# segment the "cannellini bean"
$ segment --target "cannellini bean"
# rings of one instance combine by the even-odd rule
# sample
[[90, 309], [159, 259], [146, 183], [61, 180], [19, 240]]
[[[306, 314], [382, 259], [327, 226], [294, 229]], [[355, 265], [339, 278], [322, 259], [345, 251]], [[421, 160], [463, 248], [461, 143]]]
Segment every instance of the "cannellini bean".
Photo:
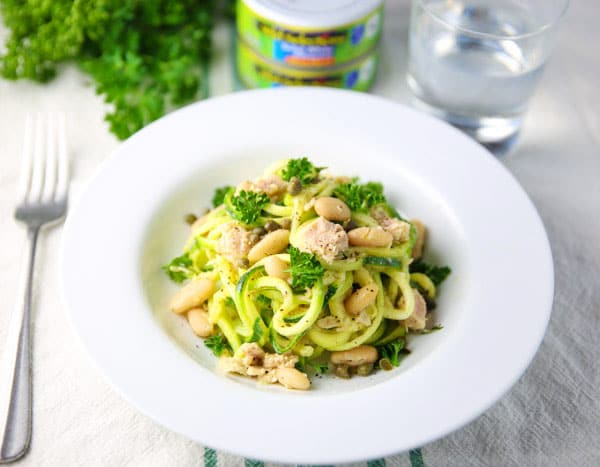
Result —
[[376, 362], [378, 358], [378, 353], [375, 347], [368, 345], [361, 345], [349, 350], [332, 352], [330, 356], [330, 361], [336, 365], [346, 365], [354, 367], [357, 367], [362, 365]]
[[348, 232], [349, 244], [353, 246], [374, 247], [390, 247], [393, 241], [393, 235], [380, 227], [359, 227]]
[[280, 229], [269, 233], [262, 238], [258, 243], [251, 248], [248, 254], [248, 260], [252, 263], [254, 263], [265, 257], [279, 253], [287, 247], [289, 240], [290, 230]]
[[171, 311], [178, 313], [183, 313], [191, 309], [199, 306], [213, 294], [214, 288], [214, 283], [211, 279], [203, 278], [201, 279], [193, 280], [180, 289], [171, 299], [170, 306]]
[[311, 383], [307, 375], [294, 368], [280, 367], [276, 371], [277, 380], [288, 389], [292, 389], [305, 390], [309, 389]]
[[379, 291], [377, 284], [371, 283], [362, 287], [354, 292], [345, 300], [344, 305], [346, 313], [354, 316], [359, 315], [362, 311], [375, 302]]
[[290, 265], [284, 261], [276, 256], [270, 256], [264, 259], [264, 263], [265, 269], [268, 275], [274, 277], [286, 280], [288, 279], [290, 275], [288, 270]]
[[342, 201], [333, 197], [322, 197], [315, 200], [314, 208], [317, 214], [328, 220], [344, 222], [351, 219], [351, 212], [348, 206]]
[[420, 258], [422, 255], [425, 241], [426, 237], [426, 229], [424, 224], [418, 219], [416, 219], [409, 221], [415, 228], [417, 232], [417, 237], [414, 245], [412, 251], [412, 257], [416, 259]]
[[208, 312], [202, 308], [194, 308], [188, 311], [187, 316], [188, 321], [194, 333], [200, 337], [206, 337], [210, 336], [213, 332], [213, 326], [210, 322], [208, 316]]

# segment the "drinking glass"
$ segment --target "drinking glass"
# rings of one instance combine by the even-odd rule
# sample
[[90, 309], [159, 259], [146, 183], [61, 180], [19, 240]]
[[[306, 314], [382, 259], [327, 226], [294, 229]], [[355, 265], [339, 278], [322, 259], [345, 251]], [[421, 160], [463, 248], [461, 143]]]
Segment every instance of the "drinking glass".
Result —
[[516, 140], [528, 102], [540, 78], [544, 66], [553, 48], [557, 35], [557, 26], [568, 5], [568, 0], [413, 0], [410, 30], [410, 54], [407, 82], [415, 97], [416, 105], [444, 119], [486, 145], [499, 145], [509, 140]]

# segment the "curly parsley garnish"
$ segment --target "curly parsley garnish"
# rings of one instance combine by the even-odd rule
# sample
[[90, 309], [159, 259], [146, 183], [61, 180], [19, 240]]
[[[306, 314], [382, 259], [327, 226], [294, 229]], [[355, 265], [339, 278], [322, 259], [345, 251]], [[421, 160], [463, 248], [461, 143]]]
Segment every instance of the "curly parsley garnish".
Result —
[[217, 334], [212, 336], [205, 339], [204, 342], [205, 346], [212, 350], [213, 354], [218, 357], [222, 355], [225, 350], [231, 352], [232, 350], [229, 344], [223, 335]]
[[341, 185], [334, 190], [334, 195], [344, 201], [352, 211], [359, 212], [367, 212], [372, 207], [379, 204], [388, 204], [383, 193], [383, 187], [381, 183], [371, 182], [361, 184], [354, 180], [353, 182]]
[[397, 339], [393, 341], [376, 347], [377, 348], [380, 359], [386, 359], [395, 367], [399, 366], [400, 362], [409, 351], [405, 347], [405, 343], [404, 339]]
[[292, 288], [295, 290], [300, 290], [312, 287], [316, 281], [323, 277], [324, 269], [316, 256], [309, 253], [305, 253], [292, 246], [290, 249], [290, 270], [292, 278]]
[[184, 254], [173, 259], [167, 264], [161, 267], [166, 272], [170, 279], [177, 283], [181, 283], [187, 279], [192, 277], [198, 273], [193, 266], [193, 262], [188, 253], [184, 253]]
[[229, 191], [233, 187], [229, 186], [223, 186], [225, 187], [216, 188], [213, 195], [212, 200], [212, 204], [215, 208], [219, 206], [224, 203], [225, 196], [226, 196]]
[[436, 287], [440, 285], [449, 275], [451, 273], [451, 269], [447, 266], [438, 266], [430, 264], [420, 260], [413, 262], [410, 266], [410, 273], [422, 273], [429, 277]]
[[247, 225], [255, 225], [261, 214], [263, 209], [270, 201], [270, 200], [266, 193], [260, 192], [260, 193], [242, 190], [238, 195], [232, 195], [232, 188], [226, 195], [224, 200], [227, 210], [231, 217], [242, 222]]
[[316, 167], [305, 157], [302, 158], [289, 160], [286, 167], [282, 171], [282, 177], [285, 181], [289, 181], [293, 177], [297, 178], [305, 185], [312, 183], [315, 178], [316, 178], [324, 167]]

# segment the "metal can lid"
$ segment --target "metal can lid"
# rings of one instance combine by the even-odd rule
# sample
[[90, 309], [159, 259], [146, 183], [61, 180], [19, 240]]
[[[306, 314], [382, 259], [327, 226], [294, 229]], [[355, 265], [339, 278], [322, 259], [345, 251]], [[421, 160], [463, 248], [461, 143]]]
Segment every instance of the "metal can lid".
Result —
[[367, 16], [383, 4], [383, 0], [242, 0], [245, 4], [257, 14], [282, 25], [294, 26], [314, 29], [339, 27], [359, 20]]

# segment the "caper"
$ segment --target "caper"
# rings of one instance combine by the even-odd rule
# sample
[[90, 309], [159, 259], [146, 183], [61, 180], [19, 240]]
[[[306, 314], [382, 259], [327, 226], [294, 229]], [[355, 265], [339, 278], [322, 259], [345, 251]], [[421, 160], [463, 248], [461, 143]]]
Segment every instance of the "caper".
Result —
[[251, 245], [253, 245], [257, 243], [260, 239], [260, 237], [258, 234], [252, 233], [251, 233], [248, 238]]
[[265, 235], [267, 231], [265, 228], [261, 227], [257, 227], [252, 230], [252, 234], [254, 234], [260, 236]]
[[361, 376], [367, 376], [371, 374], [373, 370], [373, 366], [374, 367], [372, 363], [367, 363], [361, 365], [357, 367], [357, 374]]
[[283, 218], [285, 219], [281, 219], [280, 224], [282, 229], [290, 230], [291, 224], [291, 219], [287, 218]]
[[288, 188], [288, 192], [292, 195], [298, 195], [302, 190], [302, 182], [296, 177], [292, 177], [289, 182]]
[[270, 220], [265, 224], [264, 228], [266, 231], [267, 232], [273, 232], [273, 231], [281, 229], [281, 225], [275, 221], [271, 220]]
[[348, 379], [350, 378], [349, 366], [344, 364], [340, 365], [335, 366], [335, 375], [341, 378]]
[[391, 362], [386, 358], [382, 358], [379, 362], [379, 367], [385, 371], [391, 371], [393, 368], [393, 366]]
[[250, 264], [248, 259], [246, 258], [241, 258], [237, 260], [237, 264], [239, 268], [246, 269], [248, 268]]
[[348, 231], [352, 230], [358, 227], [358, 224], [353, 220], [351, 220], [345, 224], [345, 230]]
[[185, 222], [189, 225], [191, 225], [197, 220], [197, 216], [195, 214], [191, 213], [190, 213], [185, 216]]

